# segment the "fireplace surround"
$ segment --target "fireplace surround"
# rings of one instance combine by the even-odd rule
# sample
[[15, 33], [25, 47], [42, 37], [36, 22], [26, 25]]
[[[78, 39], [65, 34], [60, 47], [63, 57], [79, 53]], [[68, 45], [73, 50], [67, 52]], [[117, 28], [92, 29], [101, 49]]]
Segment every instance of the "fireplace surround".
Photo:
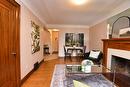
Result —
[[[111, 68], [112, 58], [113, 56], [117, 56], [117, 58], [122, 58], [128, 60], [130, 60], [130, 38], [114, 38], [110, 39], [105, 39], [101, 40], [103, 41], [103, 62], [102, 64], [106, 67], [110, 69], [113, 69]], [[114, 77], [114, 82], [118, 85], [120, 86], [118, 87], [130, 87], [130, 82], [129, 69], [127, 71], [129, 72], [125, 73], [122, 73], [122, 71], [118, 72], [117, 72], [114, 70], [115, 73], [111, 72], [112, 76], [113, 79]], [[130, 67], [128, 63], [127, 69], [128, 68]], [[112, 65], [112, 67], [115, 67], [115, 65]], [[123, 62], [125, 61], [120, 61]], [[122, 67], [121, 65], [120, 67]], [[126, 71], [125, 69], [124, 71]]]
[[[130, 60], [130, 51], [117, 49], [108, 48], [107, 51], [107, 68], [111, 69], [111, 64], [113, 56], [114, 57], [118, 57], [118, 59], [122, 58], [128, 60]], [[123, 61], [122, 60], [122, 62], [123, 62]]]
[[111, 59], [110, 57], [112, 57], [110, 56], [115, 54], [115, 56], [117, 56], [125, 58], [129, 58], [130, 60], [130, 38], [114, 38], [112, 39], [105, 39], [101, 40], [103, 41], [103, 65], [108, 68], [110, 68], [110, 63], [109, 63]]

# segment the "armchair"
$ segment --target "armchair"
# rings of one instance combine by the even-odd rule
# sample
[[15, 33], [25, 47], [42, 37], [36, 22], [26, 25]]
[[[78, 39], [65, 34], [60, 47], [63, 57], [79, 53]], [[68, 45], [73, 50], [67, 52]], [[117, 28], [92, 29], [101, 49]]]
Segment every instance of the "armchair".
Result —
[[84, 54], [84, 59], [92, 60], [95, 64], [101, 64], [101, 60], [103, 57], [103, 53], [101, 51], [97, 50], [93, 50], [89, 52]]

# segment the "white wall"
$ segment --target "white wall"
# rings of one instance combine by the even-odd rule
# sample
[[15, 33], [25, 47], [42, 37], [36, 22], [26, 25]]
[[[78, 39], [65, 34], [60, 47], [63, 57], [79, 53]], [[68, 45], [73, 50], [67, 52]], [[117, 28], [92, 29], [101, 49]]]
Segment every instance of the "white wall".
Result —
[[86, 45], [86, 51], [89, 51], [89, 29], [85, 28], [87, 29], [81, 28], [74, 28], [70, 27], [72, 28], [63, 28], [58, 30], [60, 30], [59, 33], [59, 57], [64, 57], [64, 50], [63, 46], [65, 45], [65, 33], [84, 33], [84, 45]]
[[[17, 1], [21, 6], [20, 23], [20, 59], [21, 65], [20, 63], [21, 67], [21, 79], [22, 79], [33, 69], [34, 63], [38, 62], [36, 61], [40, 62], [43, 58], [43, 43], [44, 43], [43, 39], [44, 35], [43, 34], [45, 31], [43, 29], [44, 24], [38, 20], [38, 18], [34, 15], [33, 14], [23, 3], [18, 0]], [[31, 32], [32, 30], [31, 25], [31, 21], [34, 21], [36, 24], [40, 26], [40, 51], [37, 52], [33, 54], [31, 52]]]
[[104, 21], [100, 23], [95, 25], [89, 29], [89, 38], [90, 36], [89, 41], [90, 46], [89, 44], [90, 47], [90, 50], [95, 50], [93, 49], [101, 50], [102, 52], [103, 48], [103, 44], [102, 39], [106, 39], [107, 37], [107, 21]]

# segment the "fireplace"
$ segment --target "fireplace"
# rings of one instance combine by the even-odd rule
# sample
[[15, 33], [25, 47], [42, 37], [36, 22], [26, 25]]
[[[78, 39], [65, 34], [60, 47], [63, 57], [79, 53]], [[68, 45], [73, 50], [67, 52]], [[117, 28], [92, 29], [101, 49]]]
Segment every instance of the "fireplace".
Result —
[[128, 59], [130, 59], [130, 38], [115, 38], [111, 39], [105, 39], [101, 40], [103, 41], [103, 65], [107, 67], [108, 68], [112, 67], [111, 66], [111, 56], [113, 55]]
[[120, 57], [118, 56], [112, 55], [111, 58], [112, 56], [111, 63], [111, 68], [113, 72], [115, 70], [116, 73], [120, 73], [126, 75], [130, 77], [130, 60], [129, 60], [125, 58]]
[[101, 40], [103, 41], [103, 62], [102, 64], [106, 67], [110, 69], [113, 69], [115, 71], [116, 69], [116, 73], [111, 72], [113, 73], [111, 74], [115, 74], [112, 76], [116, 78], [114, 79], [115, 83], [121, 87], [130, 87], [130, 38], [115, 38], [111, 39], [105, 39]]
[[[116, 57], [124, 59], [130, 60], [130, 51], [122, 50], [116, 49], [108, 48], [107, 55], [107, 68], [111, 69], [111, 63], [112, 65], [111, 61], [112, 63], [112, 58], [116, 56]], [[123, 61], [122, 62], [123, 64]]]

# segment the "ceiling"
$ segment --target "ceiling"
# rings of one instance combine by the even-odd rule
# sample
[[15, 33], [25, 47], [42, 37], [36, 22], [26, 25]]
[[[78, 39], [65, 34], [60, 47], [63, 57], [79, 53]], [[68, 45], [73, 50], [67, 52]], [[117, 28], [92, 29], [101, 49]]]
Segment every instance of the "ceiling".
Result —
[[48, 24], [55, 25], [53, 24], [62, 25], [88, 25], [88, 26], [93, 24], [97, 21], [101, 20], [104, 17], [112, 12], [115, 8], [123, 3], [129, 0], [87, 0], [89, 1], [85, 4], [80, 6], [77, 6], [69, 2], [71, 1], [68, 0], [22, 0], [28, 7], [32, 9], [34, 13], [36, 13], [40, 20], [44, 21]]

